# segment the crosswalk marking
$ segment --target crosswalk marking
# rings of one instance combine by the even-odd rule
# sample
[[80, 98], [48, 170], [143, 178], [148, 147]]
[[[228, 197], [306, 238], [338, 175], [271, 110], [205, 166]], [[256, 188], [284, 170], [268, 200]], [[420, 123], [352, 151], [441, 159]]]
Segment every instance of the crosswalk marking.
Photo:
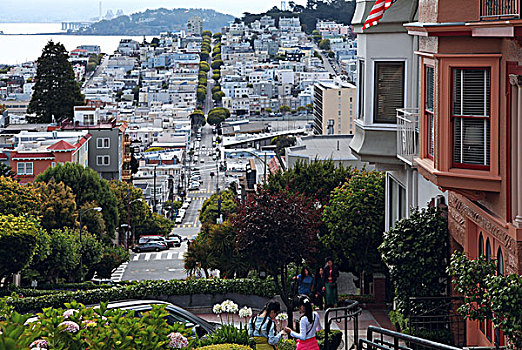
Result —
[[175, 228], [197, 228], [201, 227], [201, 223], [197, 223], [195, 224], [179, 224], [175, 225]]
[[139, 261], [149, 261], [154, 260], [152, 261], [163, 260], [183, 260], [185, 251], [167, 251], [169, 252], [146, 253], [138, 253], [134, 255], [133, 255], [131, 260], [134, 262]]

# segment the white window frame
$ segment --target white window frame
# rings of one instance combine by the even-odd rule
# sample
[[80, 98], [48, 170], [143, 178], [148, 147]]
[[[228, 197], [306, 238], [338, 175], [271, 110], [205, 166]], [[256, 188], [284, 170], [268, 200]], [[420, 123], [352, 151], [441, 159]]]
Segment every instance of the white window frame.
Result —
[[[97, 141], [97, 149], [109, 149], [110, 147], [110, 138], [98, 138]], [[101, 140], [101, 145], [100, 143]]]
[[[18, 163], [17, 164], [17, 175], [33, 175], [34, 173], [34, 169], [33, 162], [20, 162]], [[28, 171], [28, 169], [30, 166], [30, 171]], [[22, 167], [23, 169], [24, 170], [20, 171]]]
[[[110, 166], [110, 156], [108, 155], [98, 155], [96, 159], [96, 162], [97, 166]], [[106, 165], [105, 163], [105, 158], [107, 161]]]

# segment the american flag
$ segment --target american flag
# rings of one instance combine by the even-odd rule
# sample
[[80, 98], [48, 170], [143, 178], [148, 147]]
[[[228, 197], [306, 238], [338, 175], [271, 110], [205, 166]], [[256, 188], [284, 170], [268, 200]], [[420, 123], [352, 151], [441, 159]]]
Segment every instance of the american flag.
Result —
[[377, 25], [379, 21], [383, 16], [384, 12], [397, 0], [376, 0], [376, 1], [369, 14], [363, 26], [362, 30], [369, 28], [369, 27]]

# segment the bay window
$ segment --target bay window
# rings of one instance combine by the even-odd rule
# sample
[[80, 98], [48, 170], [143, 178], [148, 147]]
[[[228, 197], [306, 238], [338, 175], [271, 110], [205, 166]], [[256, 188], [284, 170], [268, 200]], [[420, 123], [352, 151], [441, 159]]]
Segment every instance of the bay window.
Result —
[[433, 160], [434, 150], [434, 137], [435, 133], [434, 116], [434, 67], [430, 66], [425, 66], [425, 97], [424, 112], [427, 131], [427, 143], [426, 141], [427, 148], [426, 152], [428, 157]]
[[490, 163], [490, 72], [489, 68], [456, 68], [452, 70], [452, 97], [451, 114], [453, 133], [453, 166], [459, 168], [489, 169]]

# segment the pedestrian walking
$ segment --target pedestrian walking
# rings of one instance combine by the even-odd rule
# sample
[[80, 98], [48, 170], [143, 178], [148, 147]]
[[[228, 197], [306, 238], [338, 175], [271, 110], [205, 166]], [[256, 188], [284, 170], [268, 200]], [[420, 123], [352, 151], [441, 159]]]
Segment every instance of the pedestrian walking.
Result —
[[322, 310], [324, 306], [325, 286], [325, 276], [323, 267], [320, 267], [314, 277], [314, 284], [312, 289], [313, 301], [316, 306], [320, 309]]
[[277, 334], [276, 327], [274, 320], [280, 311], [280, 305], [278, 302], [272, 301], [267, 303], [260, 314], [254, 317], [252, 317], [249, 323], [248, 332], [249, 336], [253, 338], [256, 344], [256, 350], [275, 350], [275, 346], [280, 340], [282, 334], [284, 334], [284, 330], [278, 333]]
[[333, 262], [333, 258], [329, 257], [326, 260], [326, 264], [324, 268], [325, 280], [325, 298], [326, 308], [331, 307], [336, 307], [338, 299], [337, 280], [339, 276], [339, 272], [337, 266]]
[[310, 271], [307, 267], [303, 267], [300, 274], [295, 277], [297, 281], [298, 285], [298, 294], [301, 295], [305, 295], [309, 296], [311, 295], [314, 282], [314, 278]]
[[319, 316], [317, 313], [312, 310], [312, 303], [308, 296], [304, 295], [301, 295], [298, 300], [299, 313], [302, 315], [300, 319], [300, 331], [298, 334], [289, 327], [285, 327], [284, 331], [297, 340], [297, 346], [296, 350], [319, 350], [319, 348], [316, 337], [316, 332], [322, 329]]

